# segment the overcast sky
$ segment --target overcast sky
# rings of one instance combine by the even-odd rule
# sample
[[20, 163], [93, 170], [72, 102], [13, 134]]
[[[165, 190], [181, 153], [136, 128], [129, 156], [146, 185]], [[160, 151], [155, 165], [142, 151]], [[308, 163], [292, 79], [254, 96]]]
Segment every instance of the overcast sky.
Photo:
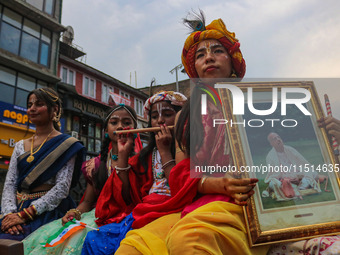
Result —
[[[205, 13], [207, 25], [214, 19], [222, 18], [229, 30], [235, 33], [241, 44], [241, 48], [247, 65], [246, 78], [340, 78], [340, 0], [241, 0], [237, 1], [227, 0], [149, 0], [63, 0], [62, 25], [70, 25], [74, 28], [75, 36], [74, 43], [82, 47], [87, 54], [86, 63], [91, 66], [129, 85], [131, 72], [131, 85], [135, 87], [135, 71], [137, 75], [137, 87], [149, 87], [151, 79], [155, 76], [157, 85], [175, 82], [175, 75], [168, 72], [182, 62], [180, 58], [183, 45], [189, 31], [181, 21], [191, 9], [201, 8]], [[179, 80], [188, 79], [185, 74], [179, 73]]]

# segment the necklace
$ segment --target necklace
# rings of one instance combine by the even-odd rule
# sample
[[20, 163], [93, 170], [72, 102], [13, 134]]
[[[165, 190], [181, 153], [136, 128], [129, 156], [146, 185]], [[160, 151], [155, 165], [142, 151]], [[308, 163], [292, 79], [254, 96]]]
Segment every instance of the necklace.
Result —
[[34, 156], [33, 155], [39, 151], [50, 136], [53, 132], [54, 131], [53, 129], [51, 133], [49, 133], [49, 134], [41, 144], [37, 150], [33, 152], [34, 139], [35, 135], [33, 135], [31, 144], [30, 155], [26, 160], [29, 164], [30, 163], [34, 160]]

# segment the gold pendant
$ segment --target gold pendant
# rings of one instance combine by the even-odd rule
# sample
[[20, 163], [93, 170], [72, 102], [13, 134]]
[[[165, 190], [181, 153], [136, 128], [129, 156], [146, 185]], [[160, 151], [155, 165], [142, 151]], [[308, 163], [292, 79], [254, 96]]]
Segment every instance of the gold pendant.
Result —
[[34, 156], [32, 155], [30, 155], [27, 159], [26, 161], [29, 163], [30, 163], [34, 160]]

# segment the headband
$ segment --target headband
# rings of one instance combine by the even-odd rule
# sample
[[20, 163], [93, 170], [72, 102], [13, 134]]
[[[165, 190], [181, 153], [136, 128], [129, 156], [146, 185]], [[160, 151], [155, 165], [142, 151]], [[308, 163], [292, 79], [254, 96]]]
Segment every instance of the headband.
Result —
[[151, 108], [152, 104], [162, 101], [170, 101], [172, 105], [182, 106], [180, 107], [182, 107], [187, 100], [186, 96], [178, 92], [170, 91], [162, 91], [160, 92], [159, 92], [148, 99], [147, 100], [144, 106], [144, 111], [148, 114]]
[[106, 118], [105, 121], [106, 122], [112, 114], [113, 113], [118, 110], [122, 109], [122, 108], [126, 110], [129, 114], [137, 126], [137, 120], [132, 113], [126, 106], [125, 104], [120, 104], [110, 112]]

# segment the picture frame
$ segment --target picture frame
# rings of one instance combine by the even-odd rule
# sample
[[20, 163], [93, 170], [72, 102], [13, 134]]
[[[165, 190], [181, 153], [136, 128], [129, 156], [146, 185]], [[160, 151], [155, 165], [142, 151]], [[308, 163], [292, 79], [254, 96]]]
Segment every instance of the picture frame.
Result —
[[[244, 212], [250, 247], [274, 243], [300, 240], [325, 235], [335, 235], [340, 233], [340, 214], [337, 213], [340, 208], [339, 160], [333, 153], [333, 148], [324, 128], [318, 127], [317, 120], [324, 116], [319, 96], [312, 81], [298, 81], [296, 82], [269, 82], [219, 83], [215, 85], [222, 102], [222, 108], [231, 147], [231, 151], [234, 164], [239, 171], [243, 167], [240, 176], [244, 178], [258, 178], [259, 182], [254, 189], [255, 193], [249, 200], [248, 205], [244, 207]], [[297, 105], [283, 103], [285, 96], [303, 100], [301, 93], [282, 94], [284, 90], [292, 91], [292, 88], [304, 89], [310, 92], [310, 100], [302, 104], [312, 115], [305, 115]], [[244, 114], [237, 115], [232, 113], [236, 106], [233, 99], [240, 101], [240, 97], [234, 96], [231, 90], [222, 87], [228, 84], [236, 86], [244, 93]], [[249, 110], [247, 100], [248, 94], [252, 96], [252, 104], [255, 109], [268, 110], [273, 104], [273, 92], [276, 88], [278, 92], [277, 97], [278, 101], [276, 109], [272, 114], [260, 116]], [[282, 141], [286, 155], [290, 151], [291, 155], [285, 156], [279, 155], [271, 140], [276, 133]], [[294, 120], [299, 124], [293, 127], [293, 121], [286, 121], [282, 126], [282, 120]], [[282, 171], [288, 165], [287, 160], [296, 170], [291, 166], [287, 172]], [[271, 162], [273, 174], [268, 175], [268, 169]], [[279, 174], [275, 176], [274, 165], [277, 169], [281, 167]], [[300, 165], [295, 162], [303, 162], [302, 157], [308, 162]], [[286, 106], [286, 115], [282, 115], [283, 106]], [[306, 182], [307, 178], [310, 182], [307, 186]], [[298, 155], [295, 160], [292, 155]], [[274, 118], [276, 121], [267, 121]]]

